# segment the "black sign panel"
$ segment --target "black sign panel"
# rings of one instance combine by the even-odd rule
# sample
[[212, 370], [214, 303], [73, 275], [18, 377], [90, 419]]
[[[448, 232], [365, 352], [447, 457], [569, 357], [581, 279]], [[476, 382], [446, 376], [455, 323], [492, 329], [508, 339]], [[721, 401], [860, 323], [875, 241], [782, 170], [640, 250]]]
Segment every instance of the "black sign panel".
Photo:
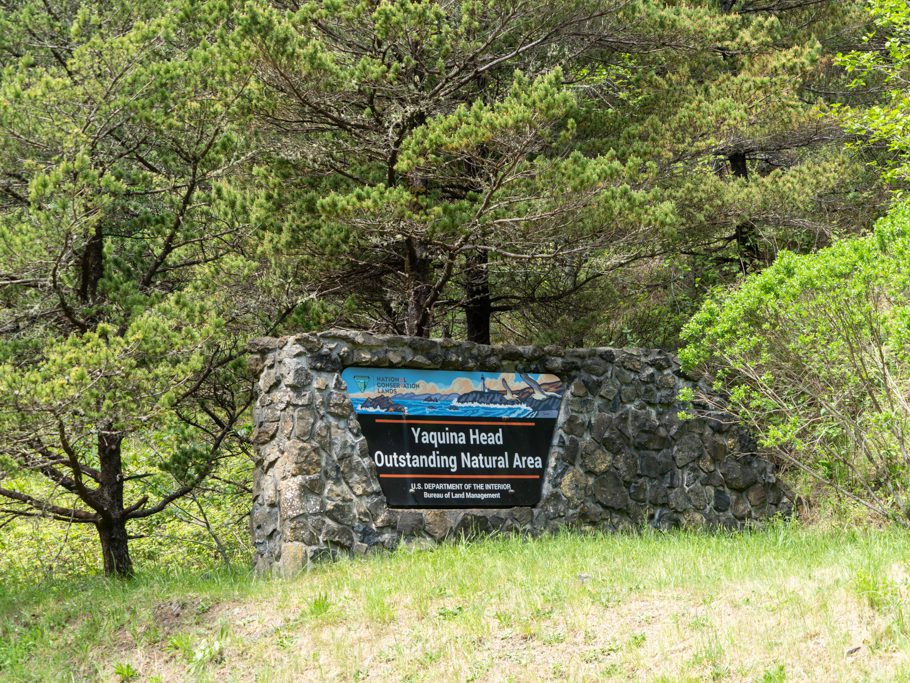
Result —
[[533, 506], [539, 502], [550, 446], [563, 392], [562, 382], [556, 375], [521, 373], [475, 373], [402, 369], [348, 368], [342, 373], [379, 476], [380, 484], [390, 507], [498, 507]]

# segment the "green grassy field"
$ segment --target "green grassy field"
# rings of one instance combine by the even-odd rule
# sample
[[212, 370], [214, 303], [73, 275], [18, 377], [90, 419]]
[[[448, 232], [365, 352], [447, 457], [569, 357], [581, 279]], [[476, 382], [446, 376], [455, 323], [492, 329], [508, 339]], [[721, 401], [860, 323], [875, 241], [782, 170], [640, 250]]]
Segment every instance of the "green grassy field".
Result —
[[364, 560], [325, 564], [292, 580], [258, 579], [241, 570], [185, 575], [158, 570], [125, 584], [92, 577], [27, 584], [5, 583], [0, 593], [0, 679], [7, 681], [283, 681], [344, 680], [409, 681], [666, 680], [827, 681], [910, 680], [910, 534], [897, 530], [825, 531], [784, 525], [737, 535], [687, 533], [603, 536], [568, 534], [536, 540], [505, 538], [405, 550]]

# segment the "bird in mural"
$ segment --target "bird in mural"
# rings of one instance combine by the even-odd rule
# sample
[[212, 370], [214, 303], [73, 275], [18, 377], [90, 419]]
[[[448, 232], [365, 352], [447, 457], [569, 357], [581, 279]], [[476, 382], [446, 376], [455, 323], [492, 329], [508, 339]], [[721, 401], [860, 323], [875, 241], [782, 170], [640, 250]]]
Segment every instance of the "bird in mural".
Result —
[[501, 380], [503, 387], [505, 391], [505, 398], [510, 401], [514, 401], [518, 399], [517, 398], [510, 387], [505, 378], [502, 378]]
[[538, 382], [531, 378], [527, 373], [519, 372], [520, 378], [533, 390], [532, 398], [540, 401], [549, 398], [560, 398], [559, 394], [544, 391]]

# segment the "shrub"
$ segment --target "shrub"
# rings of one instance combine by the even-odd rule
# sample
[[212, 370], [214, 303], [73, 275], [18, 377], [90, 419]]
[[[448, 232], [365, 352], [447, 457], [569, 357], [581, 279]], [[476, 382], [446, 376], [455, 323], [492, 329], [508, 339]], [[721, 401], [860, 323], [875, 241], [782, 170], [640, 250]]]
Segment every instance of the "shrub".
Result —
[[868, 237], [844, 240], [814, 254], [801, 256], [783, 252], [767, 270], [746, 279], [738, 289], [715, 293], [685, 327], [682, 360], [686, 367], [708, 370], [729, 403], [725, 406], [753, 429], [762, 446], [774, 450], [780, 457], [881, 514], [907, 524], [910, 514], [910, 310], [910, 204], [898, 204]]

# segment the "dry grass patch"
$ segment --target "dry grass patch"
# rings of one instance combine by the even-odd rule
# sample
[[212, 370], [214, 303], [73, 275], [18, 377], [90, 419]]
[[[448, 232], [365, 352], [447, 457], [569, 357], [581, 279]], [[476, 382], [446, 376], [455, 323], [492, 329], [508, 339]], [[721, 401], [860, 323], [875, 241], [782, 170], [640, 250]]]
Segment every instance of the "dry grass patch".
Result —
[[78, 592], [63, 583], [3, 595], [0, 604], [0, 679], [20, 681], [69, 680], [219, 681], [598, 681], [602, 680], [695, 681], [905, 680], [910, 672], [908, 612], [910, 537], [897, 530], [826, 532], [785, 525], [743, 534], [564, 535], [528, 541], [515, 538], [493, 539], [325, 565], [291, 580], [259, 580], [239, 571], [192, 577], [143, 576], [127, 585], [86, 578]]

